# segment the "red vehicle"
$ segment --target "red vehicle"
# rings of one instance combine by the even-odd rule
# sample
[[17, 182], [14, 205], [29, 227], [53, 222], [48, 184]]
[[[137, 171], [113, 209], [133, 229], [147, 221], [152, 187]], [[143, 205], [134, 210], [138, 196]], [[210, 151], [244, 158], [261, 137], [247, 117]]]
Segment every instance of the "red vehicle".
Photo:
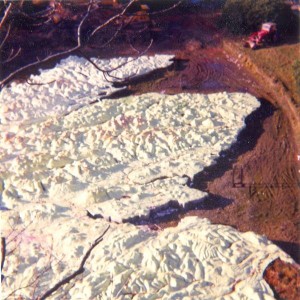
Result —
[[266, 45], [266, 44], [275, 43], [277, 40], [277, 28], [275, 23], [269, 22], [267, 23], [263, 23], [260, 31], [252, 33], [249, 37], [247, 41], [245, 42], [244, 47], [249, 47], [253, 50]]

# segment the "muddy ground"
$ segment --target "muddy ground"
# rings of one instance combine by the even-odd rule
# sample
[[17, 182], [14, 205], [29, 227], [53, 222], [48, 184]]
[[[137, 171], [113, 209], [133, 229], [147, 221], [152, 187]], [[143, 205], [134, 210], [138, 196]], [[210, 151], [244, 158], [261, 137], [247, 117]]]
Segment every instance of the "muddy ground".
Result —
[[[224, 33], [216, 27], [216, 14], [197, 12], [179, 12], [175, 10], [165, 14], [163, 20], [160, 16], [156, 16], [156, 29], [147, 34], [133, 35], [130, 31], [120, 36], [104, 48], [99, 48], [97, 39], [82, 51], [87, 55], [96, 55], [100, 57], [110, 57], [116, 55], [136, 55], [137, 50], [142, 51], [147, 47], [149, 41], [152, 37], [155, 41], [147, 53], [171, 53], [176, 55], [174, 65], [166, 70], [155, 71], [150, 75], [130, 82], [128, 92], [135, 94], [155, 91], [170, 94], [182, 92], [197, 93], [208, 93], [225, 91], [232, 92], [249, 92], [261, 100], [261, 108], [249, 116], [246, 121], [247, 126], [240, 134], [236, 143], [228, 150], [222, 153], [216, 164], [195, 175], [190, 188], [197, 188], [208, 192], [210, 196], [202, 204], [185, 211], [179, 210], [166, 220], [153, 217], [149, 224], [155, 224], [159, 227], [176, 226], [178, 220], [186, 215], [195, 215], [208, 218], [214, 223], [230, 225], [241, 231], [252, 231], [266, 236], [294, 258], [300, 264], [300, 238], [299, 234], [300, 216], [299, 209], [300, 189], [299, 172], [300, 166], [296, 156], [300, 154], [297, 144], [296, 120], [292, 120], [292, 114], [288, 105], [283, 105], [282, 97], [288, 97], [288, 93], [277, 92], [273, 85], [256, 75], [252, 67], [248, 68], [234, 54], [223, 48]], [[24, 53], [15, 61], [15, 65], [6, 69], [5, 73], [47, 50], [51, 52], [68, 46], [69, 41], [65, 39], [66, 44], [54, 42], [41, 48], [33, 48], [21, 38], [23, 30], [15, 34], [18, 41], [27, 45], [24, 49], [31, 49], [29, 54]], [[296, 299], [300, 292], [300, 282], [296, 280], [293, 286], [288, 286], [288, 291], [294, 288], [293, 292], [285, 292], [282, 299]], [[60, 32], [61, 38], [72, 33], [69, 28], [64, 31], [63, 27]], [[278, 284], [278, 278], [270, 271], [268, 276]], [[272, 269], [283, 270], [279, 263]], [[41, 33], [32, 39], [39, 41]], [[295, 271], [292, 276], [300, 277]]]

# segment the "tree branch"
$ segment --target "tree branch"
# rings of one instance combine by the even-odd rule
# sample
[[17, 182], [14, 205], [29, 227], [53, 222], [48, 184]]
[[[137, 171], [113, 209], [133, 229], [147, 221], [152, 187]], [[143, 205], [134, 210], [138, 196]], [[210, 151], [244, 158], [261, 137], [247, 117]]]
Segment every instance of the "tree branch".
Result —
[[[35, 270], [30, 279], [28, 284], [24, 286], [22, 286], [23, 279], [21, 282], [21, 285], [17, 288], [13, 290], [10, 294], [3, 299], [3, 300], [7, 300], [11, 299], [11, 296], [15, 295], [18, 291], [31, 287], [34, 285], [35, 285], [34, 291], [35, 290], [41, 277], [48, 272], [51, 268], [51, 261], [52, 255], [50, 255], [49, 258], [48, 262], [45, 267], [43, 267], [42, 271], [37, 272], [36, 273], [37, 269]], [[13, 298], [16, 299], [16, 296]], [[39, 300], [39, 298], [36, 299]], [[19, 297], [21, 297], [20, 295]], [[37, 266], [37, 263], [36, 264]]]
[[41, 63], [47, 62], [52, 59], [62, 56], [66, 54], [69, 54], [75, 51], [80, 48], [78, 45], [68, 50], [57, 53], [50, 56], [47, 56], [46, 58], [39, 61], [36, 61], [20, 68], [15, 71], [11, 73], [5, 78], [1, 81], [0, 82], [0, 88], [1, 88], [10, 80], [15, 76], [21, 72], [35, 66], [40, 64]]
[[131, 0], [123, 10], [122, 12], [118, 14], [111, 18], [107, 21], [94, 29], [90, 36], [91, 38], [94, 35], [100, 30], [110, 24], [117, 19], [124, 15], [129, 8], [135, 1], [136, 3], [136, 0]]
[[[89, 16], [93, 11], [94, 4], [99, 2], [94, 0], [90, 0], [88, 6], [87, 10], [84, 16], [78, 25], [77, 30], [76, 37], [77, 41], [77, 45], [67, 50], [50, 55], [41, 60], [37, 60], [24, 66], [8, 74], [5, 78], [0, 81], [0, 89], [18, 74], [33, 67], [34, 67], [65, 55], [69, 55], [74, 52], [82, 48], [86, 44], [88, 43], [91, 38], [101, 30], [107, 26], [112, 24], [116, 20], [124, 16], [128, 9], [138, 0], [130, 0], [120, 13], [117, 14], [97, 27], [83, 40], [82, 28]], [[111, 77], [118, 80], [122, 80], [122, 78], [117, 78], [110, 74], [113, 71], [123, 66], [125, 64], [122, 64], [111, 70], [101, 70], [98, 66], [97, 69], [103, 72], [105, 76], [107, 81], [109, 81], [107, 77]], [[171, 6], [165, 9], [155, 12], [148, 14], [150, 15], [163, 13], [173, 9], [179, 5], [184, 1], [182, 0], [178, 0], [178, 2]], [[108, 41], [101, 46], [104, 47], [114, 39], [124, 26], [121, 24], [119, 28], [113, 33]], [[5, 8], [4, 16], [1, 21], [1, 26], [3, 25], [9, 13], [12, 8], [12, 2]], [[52, 9], [48, 9], [50, 10], [45, 10], [39, 13], [34, 14], [30, 17], [37, 15], [38, 16], [43, 16], [51, 14]], [[20, 52], [20, 48], [14, 55], [10, 55], [8, 59], [3, 63], [7, 63], [13, 60]], [[10, 28], [9, 26], [8, 31], [5, 35], [4, 40], [1, 42], [0, 47], [3, 47], [5, 43], [9, 36]], [[146, 52], [151, 46], [154, 40], [151, 40], [149, 46], [145, 51], [141, 52], [134, 48], [132, 44], [130, 45], [139, 55]], [[95, 66], [90, 59], [89, 61]]]
[[147, 13], [150, 15], [155, 15], [167, 12], [171, 10], [172, 10], [178, 6], [185, 1], [183, 0], [179, 0], [178, 2], [171, 6], [165, 9], [160, 10], [156, 12]]
[[100, 49], [105, 47], [116, 38], [116, 37], [123, 28], [123, 24], [122, 23], [119, 27], [108, 41], [101, 45], [102, 46], [97, 47], [97, 49]]
[[3, 65], [15, 59], [20, 53], [22, 49], [20, 47], [16, 53], [14, 53], [14, 49], [11, 50], [11, 53], [7, 59], [1, 62], [2, 66]]
[[87, 11], [85, 15], [82, 19], [78, 27], [77, 32], [77, 43], [78, 47], [81, 47], [82, 43], [81, 36], [81, 29], [84, 22], [88, 16], [89, 16], [93, 1], [94, 0], [90, 0], [89, 5]]
[[8, 17], [9, 14], [12, 8], [12, 5], [14, 4], [10, 3], [7, 7], [4, 13], [4, 15], [0, 23], [0, 29], [1, 29], [5, 22]]
[[68, 283], [74, 278], [85, 271], [84, 266], [92, 251], [103, 239], [104, 235], [106, 234], [110, 227], [110, 224], [106, 229], [92, 244], [83, 257], [80, 264], [79, 268], [74, 272], [57, 283], [51, 288], [38, 298], [39, 300], [43, 300], [47, 298], [64, 285]]
[[4, 237], [1, 237], [1, 283], [4, 277], [2, 273], [3, 273], [3, 268], [5, 260], [6, 254], [6, 241]]
[[10, 80], [15, 76], [21, 72], [26, 70], [32, 67], [39, 65], [39, 64], [47, 62], [52, 59], [57, 58], [64, 55], [69, 54], [76, 51], [77, 50], [82, 46], [81, 33], [81, 29], [83, 25], [84, 22], [88, 16], [89, 15], [92, 4], [93, 1], [91, 0], [86, 13], [85, 15], [79, 24], [77, 30], [77, 45], [74, 47], [70, 49], [60, 52], [54, 54], [46, 57], [46, 58], [34, 62], [24, 66], [11, 73], [5, 78], [1, 81], [0, 82], [0, 89]]
[[10, 34], [11, 27], [10, 23], [9, 25], [4, 38], [0, 45], [0, 51], [2, 49], [6, 41]]
[[54, 11], [55, 10], [54, 7], [50, 7], [52, 6], [48, 7], [45, 10], [36, 12], [34, 13], [28, 14], [23, 12], [19, 13], [25, 17], [25, 18], [29, 18], [35, 20], [37, 18], [45, 18], [50, 16]]
[[80, 50], [81, 55], [92, 64], [95, 68], [103, 73], [105, 80], [106, 80], [111, 83], [114, 83], [114, 81], [109, 80], [107, 77], [107, 76], [113, 78], [117, 80], [124, 80], [122, 81], [128, 80], [135, 76], [135, 75], [130, 76], [126, 78], [122, 78], [111, 75], [110, 73], [122, 67], [123, 66], [136, 60], [142, 55], [146, 53], [151, 48], [153, 41], [153, 39], [151, 39], [149, 44], [146, 49], [142, 52], [139, 52], [139, 51], [135, 49], [135, 51], [137, 51], [139, 55], [139, 56], [136, 57], [130, 60], [118, 65], [117, 67], [107, 70], [101, 68], [88, 57], [82, 52]]

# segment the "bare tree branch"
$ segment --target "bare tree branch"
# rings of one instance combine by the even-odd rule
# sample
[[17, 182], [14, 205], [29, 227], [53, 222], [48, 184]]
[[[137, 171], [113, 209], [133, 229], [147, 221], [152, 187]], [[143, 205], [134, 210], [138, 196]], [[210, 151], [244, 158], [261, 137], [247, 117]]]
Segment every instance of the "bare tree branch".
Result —
[[118, 14], [111, 18], [107, 21], [94, 29], [90, 36], [90, 37], [94, 36], [97, 32], [113, 22], [117, 19], [124, 15], [126, 12], [132, 5], [137, 0], [131, 0], [123, 10], [122, 12]]
[[151, 12], [147, 14], [151, 15], [155, 15], [167, 12], [171, 10], [172, 10], [177, 7], [182, 3], [185, 1], [183, 0], [179, 0], [178, 2], [171, 6], [165, 9], [160, 10], [156, 12]]
[[13, 60], [20, 54], [21, 50], [21, 49], [20, 47], [16, 53], [14, 53], [14, 49], [12, 49], [10, 54], [8, 58], [0, 63], [2, 64], [2, 65], [7, 63]]
[[149, 44], [146, 49], [142, 52], [139, 51], [135, 49], [138, 53], [140, 55], [136, 57], [130, 60], [118, 65], [117, 67], [110, 69], [106, 70], [101, 68], [88, 57], [81, 51], [80, 52], [82, 56], [92, 64], [95, 68], [103, 73], [105, 79], [109, 82], [113, 83], [114, 81], [108, 79], [107, 76], [118, 80], [124, 80], [122, 81], [128, 80], [135, 76], [136, 74], [133, 75], [126, 78], [122, 78], [111, 75], [110, 73], [122, 67], [123, 66], [136, 60], [140, 57], [139, 56], [144, 55], [151, 47], [153, 43], [153, 39], [151, 39]]
[[[98, 9], [98, 0], [90, 0], [85, 14], [81, 20], [77, 27], [77, 32], [76, 37], [77, 41], [77, 45], [69, 49], [53, 54], [49, 55], [41, 60], [39, 59], [20, 68], [12, 72], [0, 81], [0, 89], [18, 74], [32, 67], [34, 67], [65, 55], [68, 55], [80, 49], [89, 42], [89, 40], [101, 30], [110, 25], [115, 21], [125, 16], [125, 15], [128, 10], [138, 0], [130, 0], [126, 5], [121, 12], [115, 15], [105, 22], [98, 26], [83, 40], [83, 35], [82, 30], [83, 26], [91, 13]], [[115, 39], [118, 34], [128, 23], [125, 24], [121, 22], [119, 28], [111, 35], [109, 40], [102, 45], [101, 44], [101, 48], [105, 47], [108, 44]], [[123, 66], [125, 64], [122, 64], [111, 70], [103, 70], [97, 67], [98, 70], [102, 71], [107, 81], [109, 81], [107, 77], [111, 77], [120, 80], [122, 79], [109, 74], [113, 71]], [[34, 16], [38, 16], [46, 17], [56, 10], [51, 8], [27, 16], [33, 18]], [[148, 13], [149, 15], [160, 14], [168, 11], [173, 9], [181, 4], [184, 0], [178, 0], [178, 2], [171, 6], [165, 9], [152, 13]], [[21, 50], [19, 50], [10, 55], [2, 64], [10, 62], [14, 59], [19, 55]], [[1, 24], [5, 24], [4, 23], [12, 7], [11, 2], [5, 10], [5, 15], [2, 19]], [[3, 41], [1, 43], [0, 50], [4, 45], [9, 36], [10, 26], [5, 36]], [[135, 48], [129, 40], [131, 48], [139, 54], [141, 55], [140, 51]], [[151, 40], [148, 48], [144, 51], [142, 53], [145, 53], [151, 46], [154, 40]], [[128, 17], [129, 22], [134, 19], [132, 17]], [[91, 63], [93, 62], [89, 60]]]
[[[49, 266], [47, 267], [45, 267], [43, 271], [38, 274], [33, 274], [31, 278], [32, 280], [33, 276], [35, 278], [31, 281], [25, 286], [21, 286], [15, 289], [6, 297], [2, 300], [7, 300], [11, 299], [11, 296], [15, 295], [18, 291], [31, 287], [35, 284], [37, 283], [40, 278], [41, 277], [52, 268]], [[24, 299], [22, 298], [13, 298], [16, 299]], [[39, 300], [39, 299], [40, 298], [36, 299]]]
[[81, 47], [82, 42], [81, 37], [81, 29], [83, 24], [87, 18], [89, 16], [93, 1], [94, 0], [90, 0], [89, 5], [87, 11], [85, 15], [82, 19], [77, 29], [77, 43], [78, 47]]
[[[9, 240], [7, 241], [7, 245], [11, 243], [12, 242], [17, 240], [19, 236], [21, 236], [28, 227], [29, 229], [29, 227], [33, 222], [33, 220], [31, 220], [27, 225], [22, 228], [22, 230], [21, 230], [14, 236]], [[14, 228], [13, 227], [10, 223], [9, 221], [8, 223], [12, 231], [7, 235], [6, 239], [10, 238], [17, 230]]]
[[44, 63], [47, 62], [52, 59], [57, 58], [64, 55], [69, 54], [75, 51], [81, 47], [77, 45], [77, 46], [74, 47], [70, 49], [57, 53], [47, 57], [46, 58], [39, 61], [36, 61], [20, 68], [15, 71], [11, 73], [5, 78], [1, 81], [0, 82], [0, 88], [1, 88], [10, 80], [15, 76], [21, 72], [26, 70], [32, 67], [39, 65], [40, 63]]
[[105, 47], [115, 39], [118, 34], [119, 34], [123, 27], [123, 24], [120, 24], [119, 28], [118, 28], [109, 40], [100, 46], [96, 48], [99, 49], [100, 49]]
[[39, 300], [43, 300], [47, 298], [60, 288], [62, 286], [68, 283], [74, 278], [85, 271], [84, 266], [92, 251], [103, 239], [104, 235], [106, 234], [110, 227], [110, 224], [106, 229], [92, 244], [83, 257], [80, 264], [79, 268], [74, 272], [57, 283], [51, 288], [38, 298]]
[[22, 12], [21, 13], [24, 17], [29, 18], [34, 20], [36, 18], [45, 18], [50, 16], [54, 11], [55, 10], [54, 7], [50, 6], [51, 7], [47, 7], [45, 10], [36, 12], [34, 13], [29, 14]]
[[[141, 55], [145, 54], [149, 50], [153, 43], [153, 37], [152, 39], [151, 37], [150, 42], [146, 49], [142, 51], [137, 49], [133, 46], [132, 42], [129, 38], [128, 40], [129, 44], [133, 51], [134, 51], [138, 54], [136, 55]], [[140, 34], [144, 32], [147, 32], [147, 30], [148, 29], [144, 28], [136, 32]]]
[[[129, 63], [134, 61], [137, 60], [139, 56], [144, 55], [144, 54], [148, 52], [151, 47], [153, 43], [153, 39], [151, 39], [149, 44], [146, 49], [141, 52], [137, 50], [135, 51], [138, 51], [138, 55], [135, 59], [134, 57], [133, 59], [128, 61], [121, 64], [116, 67], [106, 71], [106, 73], [108, 73], [108, 75], [112, 77], [114, 76], [109, 74], [109, 73], [114, 71]], [[118, 77], [114, 77], [114, 79], [115, 78], [116, 78]], [[121, 79], [123, 78], [118, 78], [120, 79]]]
[[0, 23], [0, 29], [1, 29], [5, 22], [8, 17], [9, 14], [12, 8], [12, 5], [14, 4], [10, 3], [7, 7], [4, 13], [4, 15]]
[[0, 45], [0, 51], [2, 49], [6, 41], [10, 34], [11, 27], [10, 23], [9, 25], [4, 38]]
[[[37, 272], [35, 269], [35, 271], [32, 275], [30, 279], [29, 278], [29, 283], [24, 286], [22, 285], [23, 281], [22, 279], [20, 286], [12, 291], [6, 298], [2, 299], [4, 300], [8, 300], [12, 298], [10, 297], [14, 295], [19, 291], [34, 286], [34, 290], [33, 293], [35, 293], [35, 291], [39, 282], [40, 278], [45, 274], [51, 269], [51, 265], [52, 253], [49, 257], [48, 262], [45, 267], [42, 268], [42, 270]], [[39, 298], [36, 299], [39, 300]], [[15, 297], [14, 299], [16, 299]], [[20, 299], [19, 297], [18, 299]], [[21, 299], [23, 299], [22, 297]]]
[[48, 18], [44, 21], [40, 21], [42, 22], [32, 24], [33, 27], [37, 27], [50, 23], [51, 19], [50, 17]]
[[41, 60], [38, 60], [34, 62], [24, 66], [11, 73], [5, 78], [1, 81], [0, 82], [0, 88], [1, 88], [10, 80], [15, 76], [21, 72], [26, 70], [32, 67], [39, 65], [39, 64], [47, 62], [52, 59], [57, 58], [64, 55], [72, 53], [79, 49], [82, 45], [81, 36], [81, 30], [84, 23], [90, 12], [91, 4], [92, 6], [92, 2], [91, 0], [85, 15], [78, 26], [77, 31], [77, 45], [74, 47], [70, 49], [60, 52], [56, 53], [45, 58]]
[[4, 277], [2, 273], [3, 273], [3, 268], [5, 260], [6, 254], [6, 241], [4, 237], [1, 237], [1, 283]]
[[113, 83], [113, 81], [109, 80], [107, 77], [107, 71], [103, 69], [102, 69], [88, 57], [82, 52], [80, 52], [82, 56], [92, 64], [95, 68], [101, 72], [102, 72], [104, 77], [107, 82]]

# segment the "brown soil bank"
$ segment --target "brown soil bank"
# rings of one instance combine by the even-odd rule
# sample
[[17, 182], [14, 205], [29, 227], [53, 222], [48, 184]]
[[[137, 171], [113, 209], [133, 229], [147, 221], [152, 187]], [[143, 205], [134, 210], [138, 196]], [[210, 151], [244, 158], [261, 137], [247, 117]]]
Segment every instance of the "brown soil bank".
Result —
[[[231, 204], [225, 207], [214, 210], [200, 210], [188, 212], [190, 214], [207, 217], [216, 223], [224, 223], [235, 227], [242, 231], [253, 231], [265, 235], [279, 245], [299, 262], [299, 211], [298, 202], [299, 190], [297, 184], [297, 171], [294, 158], [295, 146], [290, 140], [290, 134], [291, 130], [287, 119], [281, 111], [277, 110], [269, 117], [264, 120], [254, 119], [259, 124], [251, 130], [263, 130], [257, 141], [253, 140], [253, 136], [245, 135], [243, 140], [250, 145], [256, 142], [253, 150], [249, 150], [232, 161], [230, 166], [224, 161], [206, 169], [195, 177], [195, 184], [203, 189], [216, 196], [233, 200]], [[262, 128], [258, 129], [260, 121]]]
[[[240, 225], [238, 219], [233, 223], [241, 230], [252, 230], [265, 235], [291, 254], [298, 263], [300, 259], [299, 236], [299, 204], [300, 194], [299, 165], [298, 157], [300, 148], [300, 120], [299, 111], [291, 96], [280, 81], [268, 76], [253, 63], [250, 58], [238, 51], [238, 47], [233, 43], [226, 43], [225, 47], [232, 57], [240, 57], [239, 63], [250, 69], [259, 81], [255, 94], [265, 98], [277, 108], [276, 112], [264, 122], [263, 127], [264, 131], [253, 150], [246, 153], [238, 158], [232, 170], [228, 170], [222, 177], [213, 180], [208, 184], [207, 189], [211, 193], [223, 196], [234, 197], [237, 203], [237, 216], [242, 214], [243, 221]], [[229, 187], [227, 183], [234, 178], [238, 185]], [[242, 205], [238, 204], [240, 200], [244, 201]]]
[[[263, 100], [261, 109], [247, 118], [247, 128], [240, 135], [236, 144], [228, 151], [224, 152], [214, 166], [209, 167], [194, 177], [193, 188], [199, 188], [211, 194], [212, 198], [207, 200], [200, 208], [186, 212], [187, 215], [196, 215], [209, 218], [212, 222], [230, 225], [235, 227], [241, 231], [253, 231], [266, 236], [280, 246], [298, 262], [300, 261], [299, 234], [299, 178], [297, 156], [298, 152], [297, 137], [298, 116], [295, 108], [287, 92], [283, 90], [279, 82], [275, 82], [263, 74], [257, 75], [254, 68], [244, 56], [234, 52], [236, 48], [232, 43], [230, 51], [224, 51], [220, 44], [205, 47], [201, 47], [200, 43], [194, 40], [185, 42], [176, 53], [178, 68], [174, 70], [168, 70], [163, 78], [154, 78], [146, 82], [132, 84], [131, 89], [136, 93], [151, 91], [163, 91], [167, 93], [190, 92], [206, 93], [223, 91], [234, 92], [248, 92]], [[249, 65], [244, 65], [242, 60], [246, 61]]]

